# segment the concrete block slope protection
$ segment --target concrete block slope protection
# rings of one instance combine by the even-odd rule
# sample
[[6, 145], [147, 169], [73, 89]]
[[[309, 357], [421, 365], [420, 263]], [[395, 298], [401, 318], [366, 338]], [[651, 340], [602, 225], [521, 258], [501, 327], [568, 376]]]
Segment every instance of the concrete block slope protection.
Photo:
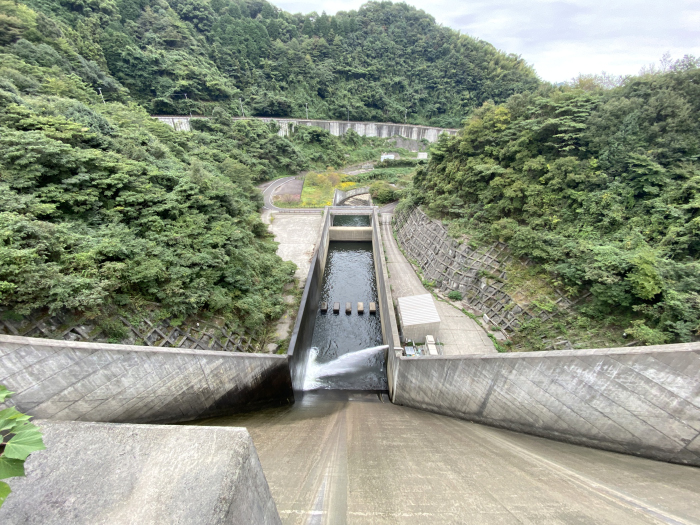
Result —
[[287, 357], [264, 354], [222, 352], [76, 342], [0, 335], [0, 383], [15, 393], [7, 402], [24, 412], [42, 419], [138, 423], [173, 423], [292, 403], [294, 399]]
[[646, 347], [517, 353], [480, 356], [450, 356], [410, 358], [396, 356], [392, 365], [395, 369], [394, 401], [399, 404], [502, 428], [576, 444], [676, 463], [700, 466], [700, 342]]
[[38, 421], [47, 449], [30, 455], [25, 465], [26, 477], [10, 479], [12, 492], [0, 510], [0, 523], [7, 525], [71, 524], [98, 525], [132, 524], [167, 525], [174, 523], [210, 525], [228, 524], [253, 525], [277, 525], [281, 522], [252, 440], [245, 428], [143, 425]]
[[[249, 120], [254, 119], [266, 122], [275, 122], [279, 127], [278, 135], [283, 136], [289, 136], [297, 127], [304, 126], [320, 127], [335, 136], [344, 135], [347, 131], [352, 130], [362, 136], [388, 138], [396, 136], [418, 141], [426, 140], [430, 143], [436, 142], [441, 134], [446, 133], [451, 136], [456, 135], [458, 129], [442, 128], [427, 126], [377, 122], [336, 121], [264, 117], [237, 117], [232, 120]], [[153, 117], [179, 131], [191, 131], [190, 121], [201, 117], [154, 115]]]

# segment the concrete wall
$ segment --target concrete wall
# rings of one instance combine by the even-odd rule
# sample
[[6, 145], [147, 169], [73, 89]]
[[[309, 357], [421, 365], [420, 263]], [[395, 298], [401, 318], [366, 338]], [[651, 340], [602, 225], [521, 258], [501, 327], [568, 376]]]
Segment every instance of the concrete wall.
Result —
[[12, 492], [0, 510], [0, 522], [6, 525], [73, 524], [222, 524], [282, 524], [278, 514], [253, 443], [246, 429], [238, 428], [183, 426], [167, 426], [39, 421], [47, 449], [31, 454], [25, 463], [26, 477], [9, 479]]
[[0, 382], [15, 393], [9, 401], [23, 412], [45, 419], [142, 423], [169, 423], [185, 421], [294, 402], [287, 356], [156, 348], [136, 346], [73, 342], [0, 335]]
[[373, 227], [349, 227], [345, 226], [339, 227], [335, 227], [331, 226], [329, 229], [329, 241], [350, 241], [361, 242], [372, 241], [372, 237]]
[[494, 426], [577, 444], [677, 463], [700, 466], [700, 342], [646, 347], [500, 354], [483, 356], [451, 356], [408, 358], [390, 353], [390, 362], [395, 371], [393, 401], [399, 404]]
[[[278, 134], [282, 136], [288, 136], [296, 128], [300, 126], [310, 126], [319, 127], [329, 131], [332, 135], [339, 136], [344, 134], [351, 129], [362, 136], [387, 138], [397, 136], [404, 137], [415, 141], [426, 140], [431, 143], [437, 141], [440, 134], [445, 133], [449, 135], [455, 135], [459, 130], [426, 126], [386, 123], [313, 120], [280, 118], [237, 117], [233, 120], [249, 120], [253, 118], [267, 122], [274, 121], [280, 128]], [[207, 118], [204, 117], [167, 116], [153, 116], [177, 130], [190, 131], [189, 121], [193, 118]]]
[[337, 206], [341, 204], [346, 200], [352, 197], [363, 194], [369, 193], [369, 186], [352, 189], [345, 191], [337, 189], [334, 192], [333, 205]]
[[290, 371], [294, 390], [302, 391], [308, 355], [311, 345], [320, 295], [330, 239], [329, 230], [332, 223], [332, 216], [327, 206], [324, 211], [320, 232], [315, 244], [315, 248], [310, 262], [310, 266], [295, 323], [290, 340], [288, 352]]
[[382, 319], [381, 326], [384, 343], [389, 346], [386, 359], [387, 367], [387, 379], [390, 396], [393, 400], [396, 377], [398, 370], [394, 365], [397, 353], [400, 355], [402, 351], [391, 289], [388, 283], [388, 274], [386, 266], [383, 240], [381, 230], [382, 221], [387, 219], [380, 217], [375, 207], [372, 223], [375, 226], [373, 230], [373, 253], [377, 283], [379, 308]]

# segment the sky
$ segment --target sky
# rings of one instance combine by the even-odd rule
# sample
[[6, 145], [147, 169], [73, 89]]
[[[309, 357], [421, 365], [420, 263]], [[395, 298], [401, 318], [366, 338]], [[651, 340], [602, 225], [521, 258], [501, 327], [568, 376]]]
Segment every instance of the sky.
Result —
[[[553, 82], [567, 81], [581, 73], [588, 74], [604, 72], [617, 75], [636, 74], [643, 66], [657, 62], [668, 51], [675, 60], [686, 54], [700, 55], [700, 0], [469, 0], [410, 0], [406, 2], [427, 12], [443, 25], [489, 42], [503, 51], [520, 55], [534, 68], [542, 79]], [[314, 11], [334, 14], [338, 11], [357, 9], [365, 2], [360, 0], [269, 0], [275, 5], [287, 11], [307, 13]]]

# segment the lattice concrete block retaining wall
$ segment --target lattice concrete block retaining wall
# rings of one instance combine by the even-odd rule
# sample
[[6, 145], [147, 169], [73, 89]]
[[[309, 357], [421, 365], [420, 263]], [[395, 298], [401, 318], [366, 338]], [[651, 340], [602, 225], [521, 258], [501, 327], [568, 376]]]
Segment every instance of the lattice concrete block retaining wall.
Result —
[[21, 411], [45, 419], [140, 423], [168, 423], [185, 421], [294, 402], [287, 356], [155, 348], [136, 346], [73, 342], [0, 335], [0, 382], [16, 394], [8, 401]]
[[[517, 329], [522, 323], [535, 317], [548, 320], [552, 314], [525, 304], [518, 304], [505, 290], [507, 279], [506, 267], [513, 259], [504, 243], [495, 243], [483, 250], [475, 250], [449, 237], [445, 226], [429, 218], [417, 207], [412, 210], [398, 213], [395, 217], [394, 229], [398, 242], [407, 255], [418, 263], [427, 280], [435, 281], [437, 288], [446, 292], [453, 290], [460, 291], [467, 306], [486, 314], [489, 320], [503, 329], [510, 331]], [[554, 301], [559, 308], [568, 308], [573, 303], [562, 294], [558, 293]], [[499, 280], [483, 276], [484, 272], [496, 276]]]
[[407, 358], [391, 355], [395, 369], [394, 403], [508, 429], [572, 443], [678, 463], [700, 466], [700, 342], [646, 347], [518, 353], [491, 355]]

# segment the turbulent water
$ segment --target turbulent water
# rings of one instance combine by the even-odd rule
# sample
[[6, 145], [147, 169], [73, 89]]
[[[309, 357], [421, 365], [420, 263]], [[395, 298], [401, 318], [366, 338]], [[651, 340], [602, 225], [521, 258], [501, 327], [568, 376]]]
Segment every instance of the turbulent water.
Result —
[[377, 374], [377, 367], [380, 373], [384, 371], [385, 355], [388, 346], [384, 345], [365, 349], [345, 354], [333, 360], [325, 362], [318, 362], [319, 348], [312, 348], [309, 353], [304, 384], [304, 391], [328, 388], [347, 388], [367, 390], [381, 390], [386, 388], [385, 382]]
[[371, 226], [370, 221], [369, 215], [335, 215], [333, 218], [333, 226], [363, 227]]

